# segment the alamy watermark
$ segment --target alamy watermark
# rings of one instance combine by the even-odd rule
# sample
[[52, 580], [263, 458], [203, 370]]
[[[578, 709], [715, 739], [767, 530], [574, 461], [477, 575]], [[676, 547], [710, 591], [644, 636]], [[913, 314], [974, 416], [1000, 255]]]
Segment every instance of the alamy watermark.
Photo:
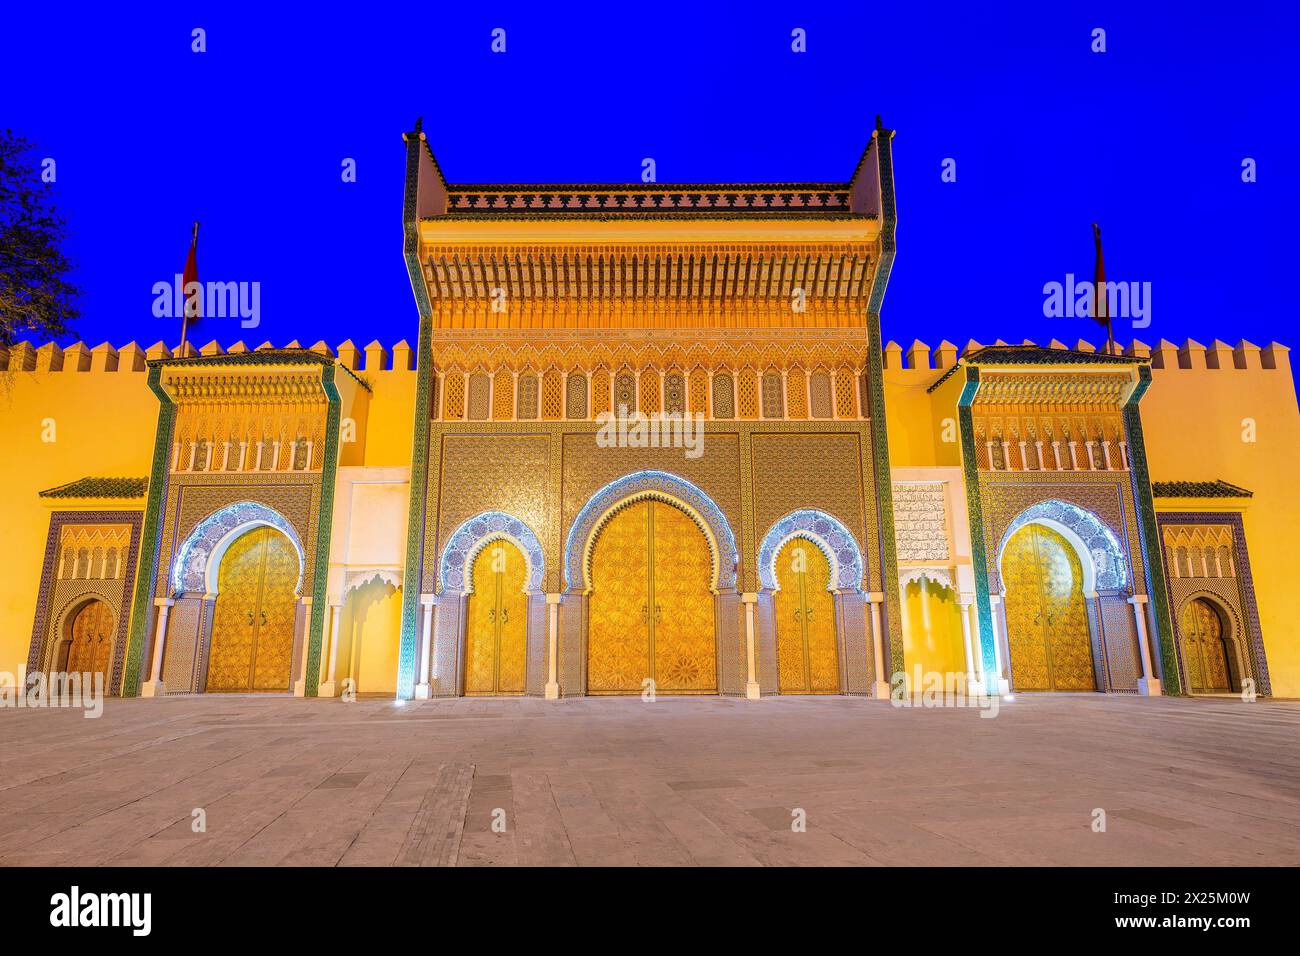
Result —
[[[158, 318], [181, 318], [190, 307], [189, 315], [207, 318], [239, 318], [242, 328], [256, 328], [260, 323], [260, 281], [205, 282], [193, 281], [185, 284], [183, 275], [177, 273], [171, 281], [159, 281], [153, 285], [153, 315]], [[196, 304], [200, 307], [195, 311]]]
[[[1050, 281], [1043, 286], [1044, 301], [1043, 314], [1049, 318], [1092, 318], [1096, 315], [1095, 306], [1098, 296], [1094, 281], [1076, 281], [1074, 273], [1067, 273], [1064, 282]], [[1108, 305], [1107, 315], [1116, 318], [1130, 319], [1133, 328], [1147, 328], [1151, 321], [1151, 282], [1121, 281], [1104, 281], [1100, 291]]]
[[21, 685], [10, 672], [0, 672], [0, 708], [82, 708], [86, 718], [102, 717], [105, 695], [105, 681], [103, 672], [70, 673], [56, 672], [48, 674], [37, 671], [28, 674]]
[[918, 663], [910, 676], [904, 671], [894, 672], [891, 681], [891, 705], [897, 708], [977, 708], [981, 710], [980, 717], [992, 718], [998, 716], [1001, 699], [995, 694], [987, 694], [964, 672], [923, 671]]
[[703, 454], [705, 416], [701, 413], [643, 413], [638, 410], [629, 413], [626, 405], [621, 404], [616, 412], [602, 412], [597, 415], [596, 445], [602, 448], [682, 448], [687, 459], [695, 459]]

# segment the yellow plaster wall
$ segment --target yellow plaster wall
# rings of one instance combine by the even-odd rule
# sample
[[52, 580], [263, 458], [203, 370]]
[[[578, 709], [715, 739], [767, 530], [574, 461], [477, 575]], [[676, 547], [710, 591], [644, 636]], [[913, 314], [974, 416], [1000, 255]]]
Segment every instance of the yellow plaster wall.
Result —
[[916, 690], [913, 679], [918, 665], [923, 676], [930, 673], [949, 674], [964, 674], [966, 670], [960, 614], [956, 595], [952, 590], [928, 579], [924, 591], [919, 581], [909, 582], [904, 590], [902, 610], [904, 630], [904, 657], [909, 688]]
[[402, 608], [401, 591], [390, 584], [376, 580], [353, 589], [344, 603], [340, 625], [340, 637], [337, 679], [340, 683], [347, 678], [354, 679], [356, 692], [362, 694], [395, 694], [398, 665], [398, 652]]
[[[143, 478], [149, 473], [158, 404], [147, 386], [144, 371], [78, 371], [73, 363], [61, 370], [51, 370], [47, 350], [38, 370], [0, 370], [0, 446], [5, 450], [0, 470], [0, 644], [0, 682], [5, 672], [20, 680], [25, 670], [35, 615], [46, 540], [54, 501], [38, 498], [38, 492], [88, 475]], [[105, 503], [92, 501], [58, 502], [61, 508], [102, 509]], [[133, 507], [143, 511], [143, 497]]]
[[[1274, 696], [1300, 698], [1300, 590], [1294, 583], [1294, 567], [1300, 524], [1300, 415], [1288, 354], [1280, 347], [1264, 354], [1246, 351], [1246, 368], [1234, 368], [1230, 352], [1226, 367], [1207, 368], [1205, 351], [1168, 346], [1160, 359], [1164, 368], [1153, 368], [1153, 382], [1141, 405], [1147, 453], [1152, 481], [1223, 479], [1255, 493], [1245, 504], [1243, 522]], [[1250, 422], [1254, 421], [1255, 441], [1247, 441]], [[1264, 368], [1264, 361], [1272, 361], [1276, 368]]]
[[906, 357], [916, 365], [907, 364], [899, 347], [891, 343], [886, 351], [883, 374], [891, 466], [961, 466], [961, 456], [956, 404], [961, 388], [960, 376], [952, 376], [931, 394], [927, 391], [955, 361], [955, 351], [934, 352], [935, 367], [930, 368], [930, 350], [913, 348]]
[[381, 372], [360, 373], [373, 390], [369, 398], [364, 450], [364, 464], [368, 466], [409, 466], [411, 461], [416, 383], [416, 372], [411, 369], [392, 369]]

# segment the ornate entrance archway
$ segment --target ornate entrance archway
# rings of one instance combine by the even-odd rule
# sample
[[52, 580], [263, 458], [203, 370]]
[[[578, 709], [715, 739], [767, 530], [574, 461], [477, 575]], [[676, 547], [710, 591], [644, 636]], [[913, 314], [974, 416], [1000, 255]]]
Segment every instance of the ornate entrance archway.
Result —
[[289, 692], [291, 682], [299, 560], [296, 548], [282, 533], [272, 527], [260, 526], [241, 534], [226, 547], [217, 572], [217, 589], [205, 689], [209, 692]]
[[1006, 611], [1012, 687], [1017, 691], [1095, 691], [1096, 682], [1084, 590], [1084, 567], [1073, 545], [1062, 533], [1043, 523], [1033, 522], [1024, 525], [1007, 540], [1001, 563], [1002, 580], [1006, 591]]
[[713, 598], [714, 559], [708, 540], [691, 516], [673, 503], [656, 497], [638, 497], [616, 508], [597, 529], [590, 560], [591, 578], [588, 626], [587, 692], [591, 694], [639, 694], [651, 683], [657, 694], [713, 694], [718, 692], [717, 659]]

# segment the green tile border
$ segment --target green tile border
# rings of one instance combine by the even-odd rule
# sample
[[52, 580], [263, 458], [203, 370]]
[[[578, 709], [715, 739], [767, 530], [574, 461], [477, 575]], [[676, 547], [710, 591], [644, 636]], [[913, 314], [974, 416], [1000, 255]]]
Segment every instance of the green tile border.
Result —
[[1152, 374], [1149, 366], [1139, 366], [1137, 384], [1123, 408], [1123, 414], [1128, 446], [1132, 491], [1138, 514], [1139, 543], [1144, 556], [1147, 595], [1153, 610], [1160, 651], [1161, 667], [1161, 692], [1167, 695], [1183, 695], [1175, 652], [1173, 631], [1164, 566], [1164, 550], [1161, 545], [1145, 448], [1139, 403], [1151, 384]]
[[422, 138], [421, 122], [417, 120], [414, 130], [404, 136], [407, 151], [403, 224], [404, 230], [404, 256], [417, 306], [420, 326], [416, 359], [417, 370], [403, 590], [396, 697], [401, 700], [414, 698], [416, 678], [416, 654], [419, 632], [419, 601], [422, 584], [422, 563], [429, 456], [430, 398], [432, 387], [432, 332], [431, 309], [419, 260], [418, 220], [417, 205]]
[[161, 367], [152, 365], [148, 371], [147, 385], [159, 399], [160, 407], [143, 526], [140, 537], [140, 553], [136, 573], [125, 673], [122, 689], [122, 697], [139, 696], [140, 672], [161, 544], [163, 502], [165, 501], [172, 443], [177, 408], [161, 384]]
[[970, 532], [972, 570], [974, 574], [978, 637], [980, 647], [981, 669], [985, 678], [985, 690], [990, 693], [996, 693], [1001, 675], [998, 671], [989, 584], [988, 556], [971, 407], [979, 387], [980, 376], [978, 367], [963, 365], [966, 379], [958, 400], [958, 414], [964, 481], [966, 487], [968, 524]]
[[[875, 489], [879, 535], [880, 586], [884, 596], [884, 627], [887, 633], [885, 670], [888, 675], [905, 670], [904, 652], [892, 491], [893, 484], [884, 393], [880, 312], [896, 252], [896, 203], [892, 162], [892, 138], [895, 131], [884, 128], [877, 118], [874, 143], [878, 151], [877, 161], [881, 201], [881, 254], [867, 307], [866, 319], [868, 335], [868, 382]], [[887, 679], [882, 675], [877, 675], [876, 680]]]
[[329, 558], [339, 454], [341, 407], [340, 395], [335, 379], [336, 365], [322, 365], [321, 384], [327, 400], [324, 454], [323, 458], [316, 533], [312, 603], [309, 622], [304, 694], [308, 697], [317, 697], [319, 688], [319, 674], [325, 622], [329, 568]]

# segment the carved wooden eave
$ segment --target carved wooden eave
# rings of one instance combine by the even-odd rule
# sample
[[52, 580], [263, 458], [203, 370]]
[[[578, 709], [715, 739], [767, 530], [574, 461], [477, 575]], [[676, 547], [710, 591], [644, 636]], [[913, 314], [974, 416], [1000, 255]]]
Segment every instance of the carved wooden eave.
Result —
[[[860, 327], [882, 257], [881, 188], [873, 138], [849, 182], [695, 184], [448, 184], [420, 131], [422, 141], [408, 247], [413, 241], [421, 278], [434, 313], [434, 328], [538, 328], [625, 329], [674, 325], [678, 328]], [[802, 295], [805, 308], [793, 310], [790, 302]], [[506, 305], [492, 311], [494, 297]]]
[[960, 369], [975, 367], [979, 372], [978, 387], [971, 404], [975, 406], [999, 405], [1086, 406], [1123, 407], [1139, 384], [1139, 368], [1148, 361], [1130, 356], [1027, 346], [987, 346], [963, 357], [926, 390], [932, 393]]
[[370, 388], [349, 369], [332, 358], [310, 350], [297, 348], [271, 349], [267, 348], [244, 353], [152, 360], [149, 365], [161, 368], [160, 385], [177, 405], [275, 404], [324, 403], [327, 398], [322, 385], [322, 366], [334, 365], [363, 388]]
[[1116, 372], [1112, 369], [1086, 369], [1071, 367], [1061, 370], [1038, 370], [1031, 372], [981, 368], [980, 386], [973, 403], [976, 407], [989, 405], [1084, 406], [1122, 407], [1136, 384], [1136, 376], [1130, 371]]
[[527, 242], [430, 241], [426, 232], [423, 236], [421, 259], [431, 300], [468, 299], [488, 302], [493, 289], [502, 289], [510, 300], [525, 301], [536, 299], [627, 300], [682, 299], [711, 303], [789, 301], [799, 288], [811, 299], [861, 303], [869, 293], [873, 261], [870, 243], [822, 235], [792, 236], [783, 241], [752, 242], [755, 230], [724, 236], [643, 228], [625, 229], [613, 224], [601, 237], [566, 238], [561, 232]]

